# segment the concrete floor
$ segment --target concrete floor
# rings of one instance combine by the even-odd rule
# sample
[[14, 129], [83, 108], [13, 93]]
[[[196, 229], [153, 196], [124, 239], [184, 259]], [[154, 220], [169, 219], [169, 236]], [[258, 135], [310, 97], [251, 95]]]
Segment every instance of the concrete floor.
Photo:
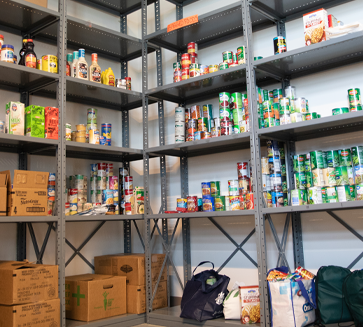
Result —
[[161, 326], [146, 324], [140, 324], [142, 325], [133, 326], [136, 327], [159, 327]]

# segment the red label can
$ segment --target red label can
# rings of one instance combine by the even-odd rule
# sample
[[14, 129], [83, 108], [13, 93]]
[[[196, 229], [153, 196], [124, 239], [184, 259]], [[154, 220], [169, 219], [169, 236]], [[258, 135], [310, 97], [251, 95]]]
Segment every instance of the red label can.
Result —
[[186, 54], [182, 54], [181, 60], [181, 64], [182, 68], [189, 68], [190, 64], [191, 64], [191, 60], [190, 55], [189, 53], [184, 53]]
[[197, 53], [192, 53], [191, 52], [190, 57], [191, 64], [198, 64], [198, 57]]
[[237, 163], [238, 179], [242, 179], [244, 177], [249, 177], [249, 163], [247, 162], [239, 162]]
[[189, 79], [190, 75], [189, 77], [189, 68], [183, 68], [182, 71], [182, 80], [186, 80]]
[[182, 71], [180, 70], [176, 70], [178, 71], [174, 71], [174, 82], [178, 82], [182, 80]]
[[191, 42], [187, 45], [188, 51], [188, 53], [194, 53], [198, 52], [198, 47], [197, 43], [193, 42]]
[[221, 135], [230, 135], [229, 132], [228, 124], [230, 122], [226, 120], [221, 120]]
[[245, 206], [247, 210], [251, 210], [254, 209], [254, 198], [253, 193], [247, 193], [246, 195], [246, 199]]
[[187, 197], [187, 211], [190, 212], [194, 212], [198, 211], [198, 201], [197, 196], [191, 196]]

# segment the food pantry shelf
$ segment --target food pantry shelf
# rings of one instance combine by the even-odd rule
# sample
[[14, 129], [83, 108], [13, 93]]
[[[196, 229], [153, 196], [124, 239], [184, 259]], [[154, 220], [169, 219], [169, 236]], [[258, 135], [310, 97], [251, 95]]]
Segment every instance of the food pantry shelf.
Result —
[[147, 95], [163, 100], [165, 100], [177, 103], [190, 103], [197, 100], [209, 99], [212, 97], [218, 97], [218, 93], [224, 91], [233, 92], [237, 91], [240, 92], [245, 89], [246, 77], [245, 73], [246, 65], [239, 65], [239, 66], [192, 78], [178, 82], [151, 89], [146, 92]]
[[277, 214], [281, 213], [300, 212], [308, 212], [327, 211], [346, 210], [355, 209], [359, 209], [363, 207], [363, 200], [359, 201], [342, 202], [322, 204], [311, 205], [293, 206], [284, 207], [268, 208], [263, 208], [262, 210], [263, 214]]
[[259, 137], [285, 140], [298, 141], [317, 138], [334, 135], [353, 132], [362, 130], [363, 124], [363, 111], [356, 112], [351, 112], [339, 115], [325, 117], [301, 122], [261, 129], [258, 131]]
[[67, 216], [66, 218], [66, 222], [78, 222], [97, 221], [114, 221], [135, 220], [142, 220], [144, 219], [144, 215], [140, 214], [136, 215], [93, 215], [87, 216], [81, 215]]
[[[207, 327], [211, 326], [220, 327], [224, 327], [241, 326], [241, 320], [226, 320], [223, 318], [216, 319], [199, 322], [195, 320], [180, 318], [181, 311], [180, 306], [175, 307], [160, 309], [154, 311], [149, 314], [150, 319], [149, 323], [157, 325], [170, 327], [193, 326], [202, 326]], [[259, 323], [255, 324], [252, 325], [258, 327], [263, 326]]]
[[30, 222], [28, 223], [37, 222], [55, 222], [58, 220], [58, 216], [0, 216], [0, 223], [13, 223]]
[[199, 218], [220, 217], [226, 217], [247, 216], [253, 216], [254, 214], [254, 210], [238, 210], [234, 211], [224, 211], [202, 212], [191, 212], [183, 213], [161, 214], [149, 214], [145, 216], [149, 219], [166, 219], [171, 218], [169, 219], [180, 218]]
[[[264, 75], [267, 80], [273, 78], [270, 83], [276, 83], [275, 79], [280, 80], [286, 77], [291, 79], [323, 71], [358, 62], [363, 59], [363, 31], [358, 32], [301, 48], [295, 49], [282, 54], [268, 57], [255, 61], [253, 66]], [[261, 74], [257, 79], [261, 79]]]
[[66, 153], [67, 157], [72, 158], [77, 158], [95, 160], [99, 160], [102, 156], [102, 160], [115, 161], [128, 161], [143, 160], [143, 154], [142, 150], [137, 149], [120, 147], [114, 146], [109, 146], [96, 144], [82, 143], [71, 141], [66, 141]]
[[19, 153], [24, 151], [30, 154], [37, 154], [42, 152], [47, 155], [55, 155], [55, 151], [58, 141], [56, 140], [40, 138], [9, 134], [1, 133], [0, 136], [0, 151], [3, 152]]
[[66, 326], [64, 327], [82, 327], [80, 326], [89, 327], [100, 327], [111, 326], [109, 327], [118, 326], [128, 327], [135, 326], [145, 323], [145, 314], [124, 314], [126, 315], [117, 316], [105, 319], [103, 319], [91, 322], [85, 322], [67, 319], [66, 322]]
[[150, 148], [145, 151], [157, 155], [166, 155], [175, 156], [179, 157], [187, 155], [188, 157], [192, 157], [211, 154], [219, 153], [238, 150], [242, 149], [246, 149], [250, 147], [250, 133], [246, 131], [246, 133], [224, 136], [201, 140], [181, 143], [173, 144]]
[[0, 2], [0, 25], [14, 29], [19, 30], [23, 35], [29, 32], [33, 33], [37, 31], [39, 27], [54, 23], [59, 20], [60, 17], [58, 12], [21, 0], [4, 0]]

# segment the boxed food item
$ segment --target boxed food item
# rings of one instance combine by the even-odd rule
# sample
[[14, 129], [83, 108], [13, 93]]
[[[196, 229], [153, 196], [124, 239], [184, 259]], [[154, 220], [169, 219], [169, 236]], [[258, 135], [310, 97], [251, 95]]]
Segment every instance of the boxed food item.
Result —
[[27, 1], [34, 4], [47, 8], [47, 4], [48, 0], [25, 0]]
[[[146, 312], [146, 285], [127, 285], [127, 313], [134, 314], [140, 314]], [[153, 309], [163, 308], [168, 306], [167, 289], [167, 281], [162, 281], [164, 282], [160, 282], [153, 302]], [[155, 282], [153, 286], [153, 291], [156, 284]]]
[[84, 321], [90, 321], [107, 318], [114, 316], [121, 315], [126, 313], [126, 277], [122, 276], [116, 276], [92, 274], [83, 274], [85, 275], [70, 276], [65, 278], [65, 295], [66, 317], [69, 319]]
[[144, 187], [135, 187], [133, 191], [133, 197], [131, 197], [131, 206], [132, 214], [144, 214]]
[[0, 326], [13, 327], [25, 326], [30, 327], [53, 327], [60, 326], [60, 299], [54, 299], [52, 300], [42, 301], [38, 302], [18, 305], [6, 306], [0, 305]]
[[329, 27], [327, 11], [324, 9], [320, 9], [303, 15], [304, 29], [305, 45], [307, 46], [318, 43], [324, 41], [328, 39], [326, 35], [325, 30]]
[[59, 125], [59, 109], [54, 107], [45, 107], [45, 138], [48, 139], [53, 139], [57, 140], [58, 138], [59, 128], [58, 123]]
[[0, 172], [0, 199], [1, 197], [2, 201], [0, 201], [0, 216], [6, 216], [7, 214], [7, 192], [8, 182], [10, 175], [9, 173], [9, 177], [6, 173], [7, 172]]
[[328, 16], [328, 24], [329, 28], [335, 27], [338, 26], [338, 20], [331, 14], [329, 15]]
[[25, 108], [25, 126], [26, 136], [38, 137], [39, 138], [44, 138], [45, 119], [44, 108], [44, 107], [39, 106], [31, 105]]
[[[145, 254], [116, 254], [114, 255], [109, 255], [99, 256], [94, 258], [95, 273], [98, 274], [114, 275], [119, 276], [127, 276], [127, 285], [145, 285], [146, 281], [145, 276]], [[151, 259], [151, 274], [153, 282], [157, 280], [166, 254], [152, 254]], [[161, 281], [167, 281], [167, 272], [165, 266], [161, 277]]]
[[260, 322], [260, 305], [259, 290], [259, 286], [239, 286], [240, 295], [241, 311], [241, 324], [252, 324]]
[[0, 304], [6, 305], [21, 304], [42, 301], [46, 301], [58, 298], [58, 265], [49, 265], [33, 264], [26, 261], [0, 261]]
[[19, 102], [14, 102], [12, 101], [6, 104], [5, 132], [5, 133], [9, 134], [20, 135], [24, 135], [24, 104]]
[[14, 170], [14, 179], [13, 184], [11, 184], [10, 171], [0, 172], [0, 174], [5, 174], [7, 179], [7, 212], [8, 216], [43, 216], [47, 215], [47, 200], [48, 202], [47, 190], [49, 173], [47, 172], [28, 171], [20, 170]]

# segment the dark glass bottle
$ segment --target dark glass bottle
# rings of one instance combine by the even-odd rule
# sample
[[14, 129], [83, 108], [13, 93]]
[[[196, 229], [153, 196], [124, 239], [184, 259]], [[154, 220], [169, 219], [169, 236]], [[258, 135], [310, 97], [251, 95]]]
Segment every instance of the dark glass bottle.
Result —
[[23, 44], [22, 48], [19, 52], [19, 65], [23, 65], [24, 66], [25, 64], [24, 55], [26, 51], [26, 45], [28, 40], [27, 39], [23, 39]]
[[26, 51], [24, 55], [25, 66], [28, 67], [32, 68], [36, 68], [37, 59], [36, 55], [34, 51], [34, 44], [32, 39], [28, 39], [27, 41], [28, 41], [26, 45]]

